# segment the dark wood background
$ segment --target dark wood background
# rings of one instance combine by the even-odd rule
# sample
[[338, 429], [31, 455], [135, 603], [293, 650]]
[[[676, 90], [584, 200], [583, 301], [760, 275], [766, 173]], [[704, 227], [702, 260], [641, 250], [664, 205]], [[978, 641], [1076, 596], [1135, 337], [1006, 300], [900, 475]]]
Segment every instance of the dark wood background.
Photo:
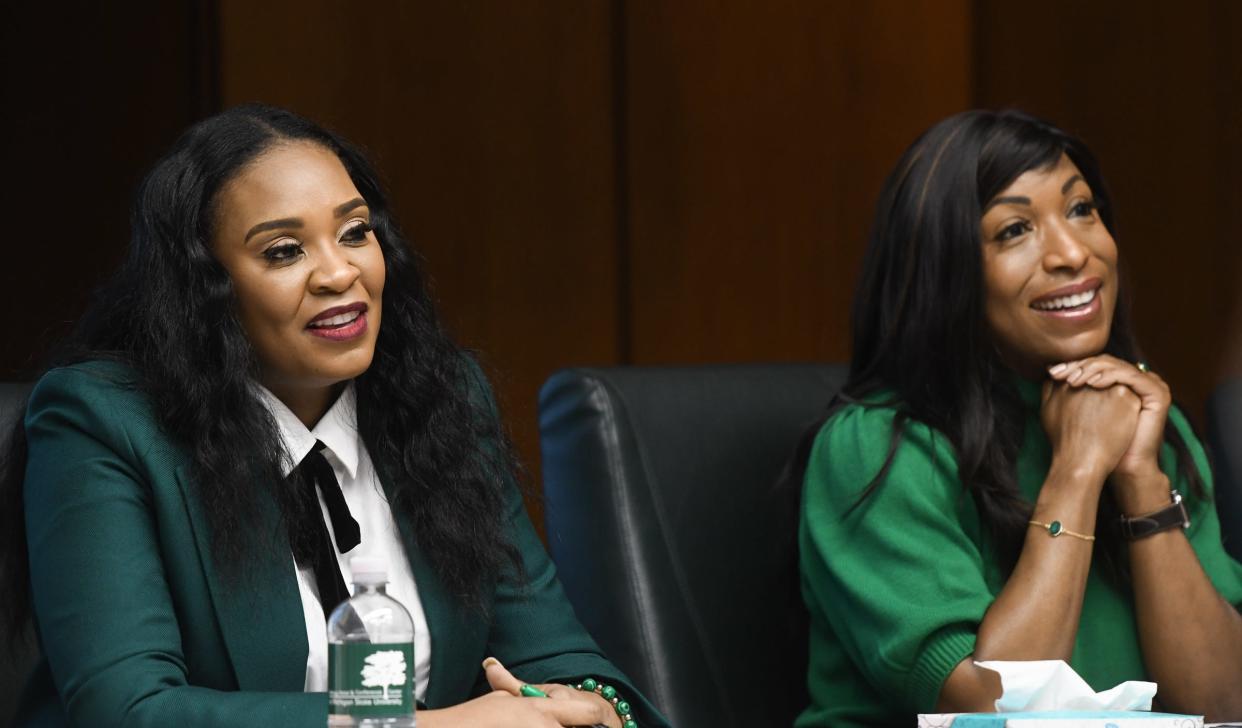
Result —
[[878, 186], [905, 146], [933, 121], [968, 107], [1019, 106], [1079, 134], [1096, 150], [1111, 183], [1142, 341], [1178, 397], [1195, 415], [1230, 357], [1242, 362], [1238, 295], [1242, 244], [1242, 1], [1195, 0], [1179, 3], [1049, 0], [1036, 6], [968, 0], [751, 2], [579, 0], [347, 3], [310, 0], [146, 2], [61, 6], [51, 3], [9, 4], [0, 30], [5, 103], [3, 140], [9, 260], [0, 270], [9, 330], [0, 358], [0, 377], [29, 378], [124, 250], [129, 196], [143, 171], [189, 122], [250, 99], [281, 104], [328, 124], [368, 148], [388, 180], [403, 226], [425, 256], [443, 313], [462, 342], [481, 351], [521, 453], [537, 478], [536, 392], [548, 374], [565, 365], [846, 359], [848, 306]]

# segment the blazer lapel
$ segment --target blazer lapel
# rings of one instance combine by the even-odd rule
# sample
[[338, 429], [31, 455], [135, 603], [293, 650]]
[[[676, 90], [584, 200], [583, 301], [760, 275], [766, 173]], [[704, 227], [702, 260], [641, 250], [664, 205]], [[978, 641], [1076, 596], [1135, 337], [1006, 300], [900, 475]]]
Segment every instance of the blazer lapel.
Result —
[[185, 465], [176, 469], [176, 477], [186, 503], [212, 601], [240, 690], [301, 692], [304, 688], [308, 646], [301, 604], [291, 552], [279, 546], [287, 543], [276, 504], [265, 494], [260, 497], [260, 533], [264, 538], [271, 534], [273, 547], [258, 549], [248, 556], [240, 580], [231, 581], [214, 565], [210, 543], [210, 529], [206, 515], [200, 507], [196, 489]]
[[[429, 680], [424, 702], [428, 707], [437, 708], [458, 704], [468, 698], [481, 671], [481, 663], [487, 638], [487, 627], [477, 615], [467, 610], [449, 593], [417, 546], [412, 526], [393, 512], [416, 584], [431, 638], [431, 660]], [[382, 473], [379, 474], [391, 504], [392, 500], [387, 484], [393, 482]]]

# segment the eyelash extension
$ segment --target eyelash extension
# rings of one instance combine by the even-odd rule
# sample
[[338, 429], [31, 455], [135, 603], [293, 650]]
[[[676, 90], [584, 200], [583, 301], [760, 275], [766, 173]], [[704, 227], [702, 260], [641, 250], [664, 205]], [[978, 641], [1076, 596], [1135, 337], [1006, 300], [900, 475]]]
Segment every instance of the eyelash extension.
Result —
[[1094, 198], [1089, 198], [1078, 201], [1072, 205], [1067, 214], [1071, 216], [1094, 217], [1098, 214], [1100, 207]]
[[274, 245], [263, 251], [262, 256], [271, 264], [280, 264], [294, 259], [302, 250], [302, 245], [294, 243], [283, 243], [285, 244]]
[[[995, 238], [998, 242], [1006, 242], [1029, 230], [1030, 223], [1026, 221], [1016, 222], [1006, 226], [998, 232]], [[1010, 236], [1007, 232], [1016, 227], [1021, 227], [1021, 232]]]
[[[292, 261], [302, 252], [302, 245], [295, 243], [285, 243], [272, 246], [262, 252], [262, 256], [272, 265], [278, 265]], [[342, 236], [342, 240], [346, 242], [361, 242], [365, 240], [365, 236], [374, 229], [369, 223], [360, 223], [347, 229]]]
[[373, 231], [373, 227], [368, 223], [362, 222], [347, 229], [342, 236], [342, 240], [353, 242], [359, 242], [363, 240], [367, 234]]

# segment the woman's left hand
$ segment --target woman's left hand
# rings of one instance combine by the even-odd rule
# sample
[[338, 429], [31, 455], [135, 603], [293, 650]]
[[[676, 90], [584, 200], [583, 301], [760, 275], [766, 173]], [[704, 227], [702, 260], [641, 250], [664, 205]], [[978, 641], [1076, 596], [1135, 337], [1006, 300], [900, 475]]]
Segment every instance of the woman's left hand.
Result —
[[[580, 691], [570, 686], [552, 683], [532, 685], [546, 694], [546, 698], [529, 698], [533, 700], [565, 701], [558, 704], [558, 712], [563, 713], [559, 708], [569, 708], [571, 703], [578, 703], [573, 711], [575, 715], [582, 716], [580, 725], [591, 725], [602, 724], [614, 728], [622, 728], [621, 720], [612, 704], [594, 692]], [[484, 664], [486, 677], [493, 690], [508, 692], [514, 695], [521, 695], [522, 682], [514, 676], [498, 661], [490, 657]]]
[[1171, 403], [1171, 392], [1165, 381], [1154, 372], [1141, 370], [1135, 365], [1109, 355], [1100, 355], [1080, 360], [1059, 364], [1048, 369], [1051, 379], [1076, 387], [1090, 387], [1096, 389], [1106, 389], [1120, 383], [1128, 387], [1140, 398], [1141, 405], [1137, 428], [1130, 445], [1113, 472], [1114, 477], [1127, 481], [1159, 474], [1158, 454], [1163, 441], [1165, 424]]

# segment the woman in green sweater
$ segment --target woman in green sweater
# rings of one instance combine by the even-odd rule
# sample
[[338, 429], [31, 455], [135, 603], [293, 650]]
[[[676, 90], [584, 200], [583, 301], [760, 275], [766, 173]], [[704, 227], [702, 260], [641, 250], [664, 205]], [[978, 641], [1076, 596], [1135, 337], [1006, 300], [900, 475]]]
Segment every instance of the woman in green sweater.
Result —
[[882, 192], [853, 312], [854, 348], [849, 381], [806, 451], [800, 542], [804, 597], [811, 613], [809, 705], [797, 726], [909, 723], [917, 712], [991, 711], [1001, 689], [994, 673], [975, 666], [975, 660], [1065, 660], [1099, 691], [1129, 678], [1157, 681], [1159, 707], [1220, 720], [1242, 718], [1242, 568], [1223, 551], [1206, 456], [1162, 379], [1143, 364], [1129, 325], [1105, 188], [1094, 158], [1079, 140], [1020, 112], [973, 112], [953, 116], [928, 130], [904, 155]]

